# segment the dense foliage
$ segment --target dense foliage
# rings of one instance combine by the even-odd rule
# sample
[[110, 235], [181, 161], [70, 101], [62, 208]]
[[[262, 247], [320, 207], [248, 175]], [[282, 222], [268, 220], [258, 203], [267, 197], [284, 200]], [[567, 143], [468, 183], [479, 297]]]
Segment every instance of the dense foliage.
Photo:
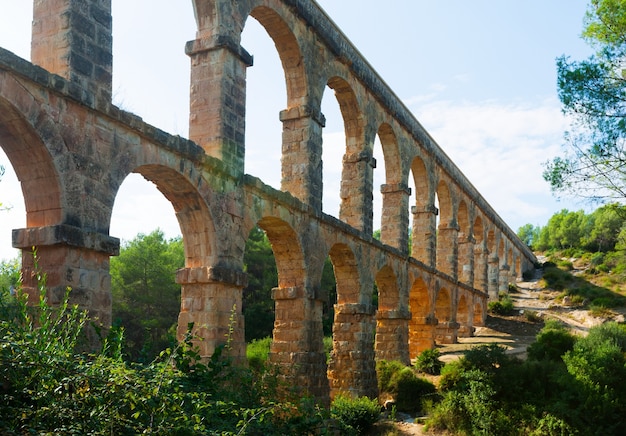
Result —
[[441, 401], [432, 406], [428, 423], [431, 429], [445, 430], [455, 434], [542, 435], [613, 435], [622, 434], [622, 417], [626, 409], [626, 364], [626, 326], [610, 323], [592, 328], [587, 337], [577, 338], [550, 322], [539, 335], [527, 361], [522, 361], [508, 356], [503, 348], [497, 345], [481, 346], [472, 349], [460, 360], [448, 364], [443, 368], [440, 384]]
[[626, 197], [626, 105], [626, 84], [623, 61], [626, 55], [626, 2], [619, 0], [590, 0], [582, 37], [595, 48], [595, 55], [584, 61], [572, 61], [564, 56], [558, 59], [557, 64], [559, 96], [565, 114], [572, 118], [572, 127], [565, 137], [566, 143], [564, 155], [547, 162], [543, 176], [550, 184], [554, 192], [594, 199], [612, 199], [623, 201]]
[[288, 434], [312, 434], [325, 427], [327, 412], [320, 408], [310, 399], [293, 392], [271, 373], [256, 373], [232, 366], [217, 352], [209, 362], [200, 362], [189, 340], [164, 351], [153, 361], [143, 364], [131, 364], [122, 359], [123, 337], [114, 331], [99, 352], [90, 355], [78, 352], [88, 319], [85, 313], [67, 304], [67, 297], [59, 307], [51, 308], [46, 303], [43, 286], [38, 307], [27, 307], [22, 296], [1, 299], [0, 315], [0, 434], [218, 434], [222, 435], [247, 434], [281, 435]]
[[605, 253], [626, 248], [626, 207], [616, 204], [607, 204], [588, 214], [581, 210], [577, 211], [571, 211], [564, 209], [554, 214], [544, 227], [527, 224], [518, 229], [518, 236], [532, 248], [537, 251], [560, 250], [573, 250]]
[[181, 238], [166, 240], [161, 230], [156, 230], [147, 235], [140, 234], [134, 239], [124, 244], [118, 257], [111, 258], [111, 279], [113, 306], [113, 322], [115, 326], [123, 327], [125, 331], [125, 345], [124, 352], [131, 361], [150, 362], [163, 350], [176, 345], [176, 325], [180, 307], [180, 286], [175, 281], [175, 272], [184, 266], [184, 250]]

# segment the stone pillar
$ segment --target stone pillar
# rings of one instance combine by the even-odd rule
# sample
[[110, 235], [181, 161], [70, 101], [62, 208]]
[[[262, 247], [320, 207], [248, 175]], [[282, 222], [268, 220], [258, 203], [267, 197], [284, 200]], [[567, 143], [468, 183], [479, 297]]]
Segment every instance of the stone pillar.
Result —
[[488, 289], [489, 301], [498, 301], [499, 281], [499, 259], [496, 255], [488, 258]]
[[395, 184], [385, 184], [381, 186], [381, 191], [383, 198], [383, 208], [381, 222], [381, 242], [398, 249], [403, 253], [408, 253], [408, 201], [412, 190], [406, 185], [401, 183]]
[[450, 276], [455, 280], [457, 279], [458, 251], [458, 234], [459, 230], [458, 226], [441, 227], [440, 225], [438, 234], [437, 253], [436, 258], [437, 269]]
[[362, 396], [376, 398], [378, 394], [374, 350], [373, 346], [375, 325], [374, 318], [374, 310], [372, 306], [361, 304], [336, 304], [335, 309], [335, 317], [333, 327], [333, 348], [330, 359], [328, 373], [331, 399], [340, 394], [347, 394], [354, 398]]
[[499, 292], [508, 293], [508, 289], [510, 274], [509, 272], [510, 266], [506, 264], [505, 264], [500, 267], [499, 278], [499, 289], [498, 287]]
[[435, 338], [436, 342], [440, 344], [452, 344], [457, 343], [458, 336], [459, 324], [455, 321], [445, 321], [443, 322], [439, 322], [436, 327]]
[[430, 315], [426, 317], [418, 317], [412, 316], [409, 329], [409, 351], [410, 359], [414, 359], [424, 350], [435, 348], [435, 330], [438, 322], [434, 315]]
[[[80, 228], [67, 225], [56, 225], [12, 230], [13, 247], [22, 249], [22, 262], [23, 288], [29, 296], [29, 302], [34, 304], [38, 301], [39, 295], [37, 276], [46, 275], [45, 285], [47, 302], [53, 306], [60, 303], [66, 291], [70, 290], [69, 301], [88, 311], [92, 320], [107, 329], [111, 324], [111, 280], [109, 272], [109, 260], [110, 256], [119, 254], [119, 239], [98, 233], [88, 232]], [[97, 346], [98, 338], [90, 334], [89, 339], [93, 346]]]
[[207, 154], [223, 161], [235, 175], [244, 173], [245, 138], [245, 108], [246, 68], [252, 65], [252, 57], [236, 42], [227, 36], [221, 37], [217, 36], [212, 38], [199, 39], [186, 43], [185, 52], [191, 59], [190, 117], [189, 126], [189, 138], [203, 148]]
[[377, 312], [377, 318], [375, 344], [376, 360], [397, 360], [410, 365], [408, 345], [408, 322], [411, 314], [407, 311], [397, 310], [379, 310]]
[[411, 210], [413, 215], [412, 240], [412, 257], [430, 267], [434, 267], [436, 262], [436, 217], [439, 211], [435, 206], [431, 205], [421, 209], [413, 206]]
[[474, 262], [475, 264], [474, 253], [475, 240], [472, 236], [466, 237], [461, 232], [459, 235], [458, 247], [460, 271], [459, 272], [459, 280], [471, 287], [474, 287]]
[[376, 161], [367, 150], [357, 153], [344, 155], [343, 160], [343, 166], [340, 192], [341, 200], [339, 215], [340, 220], [369, 235], [373, 234], [373, 225], [372, 190], [373, 170], [376, 166]]
[[475, 270], [473, 287], [485, 293], [488, 293], [488, 252], [482, 243], [474, 247], [474, 256], [475, 260], [474, 264]]
[[322, 212], [322, 132], [325, 122], [323, 115], [306, 106], [301, 106], [285, 110], [280, 113], [280, 119], [283, 123], [282, 168], [281, 190], [289, 193], [317, 211]]
[[299, 286], [297, 287], [275, 288], [271, 292], [275, 301], [275, 318], [273, 338], [269, 357], [269, 361], [281, 368], [283, 375], [289, 379], [291, 385], [302, 389], [325, 403], [329, 403], [329, 385], [327, 377], [327, 371], [326, 358], [323, 347], [323, 335], [322, 318], [323, 302], [318, 291]]
[[475, 329], [473, 325], [473, 316], [474, 308], [472, 298], [470, 298], [465, 308], [458, 308], [456, 319], [458, 326], [457, 337], [471, 337], [474, 335]]
[[111, 0], [55, 0], [45, 1], [39, 0], [33, 2], [33, 11], [31, 57], [33, 63], [78, 84], [86, 90], [101, 98], [104, 103], [110, 103], [112, 91], [112, 29]]
[[241, 364], [246, 363], [244, 327], [244, 319], [242, 313], [242, 299], [243, 289], [247, 283], [247, 275], [239, 270], [234, 270], [221, 267], [206, 267], [181, 268], [176, 274], [176, 282], [182, 285], [181, 290], [181, 309], [178, 320], [177, 336], [179, 340], [183, 339], [188, 330], [188, 325], [193, 324], [192, 334], [198, 339], [193, 342], [200, 348], [200, 355], [204, 358], [209, 358], [219, 346], [225, 346], [224, 354], [232, 358], [235, 363]]

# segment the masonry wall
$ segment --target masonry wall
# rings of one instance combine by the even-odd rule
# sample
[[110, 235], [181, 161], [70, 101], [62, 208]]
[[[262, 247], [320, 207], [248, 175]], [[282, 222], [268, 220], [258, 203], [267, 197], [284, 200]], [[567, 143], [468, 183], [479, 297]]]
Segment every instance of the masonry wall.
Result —
[[[339, 392], [376, 397], [375, 361], [383, 359], [410, 362], [421, 350], [468, 335], [486, 319], [486, 301], [533, 264], [532, 255], [313, 0], [207, 0], [193, 2], [198, 26], [197, 39], [186, 44], [191, 66], [190, 140], [174, 137], [111, 104], [111, 0], [53, 0], [34, 3], [32, 64], [0, 49], [0, 143], [22, 183], [27, 211], [27, 228], [13, 231], [13, 245], [22, 249], [27, 288], [37, 289], [30, 250], [34, 247], [47, 274], [52, 304], [71, 286], [73, 299], [93, 314], [105, 328], [111, 321], [109, 258], [119, 252], [119, 240], [108, 232], [117, 189], [132, 171], [155, 183], [174, 208], [182, 230], [187, 265], [176, 275], [182, 289], [179, 335], [193, 322], [203, 357], [227, 341], [234, 360], [245, 364], [244, 320], [241, 310], [242, 293], [247, 281], [243, 266], [245, 239], [253, 227], [259, 225], [270, 238], [277, 262], [278, 284], [273, 291], [276, 313], [271, 359], [288, 379], [326, 403]], [[240, 44], [240, 33], [248, 16], [259, 21], [274, 40], [285, 72], [288, 106], [279, 114], [283, 125], [282, 183], [279, 191], [244, 173], [246, 73], [254, 61]], [[335, 91], [345, 124], [346, 142], [341, 185], [342, 204], [338, 218], [321, 212], [322, 96], [326, 85]], [[320, 290], [321, 274], [326, 257], [331, 256], [337, 284], [332, 357], [327, 365], [322, 344], [321, 312], [329, 297]], [[387, 180], [384, 184], [381, 241], [372, 238], [373, 144], [378, 136], [384, 149]], [[409, 204], [411, 176], [417, 189], [415, 204]], [[408, 251], [409, 227], [412, 231], [412, 252]]]

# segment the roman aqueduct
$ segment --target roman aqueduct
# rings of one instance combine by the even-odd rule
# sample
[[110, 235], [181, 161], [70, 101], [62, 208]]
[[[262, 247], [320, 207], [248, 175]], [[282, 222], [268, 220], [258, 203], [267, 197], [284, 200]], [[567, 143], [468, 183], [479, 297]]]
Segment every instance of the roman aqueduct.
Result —
[[[179, 334], [193, 321], [203, 356], [225, 342], [234, 316], [230, 355], [241, 362], [245, 357], [244, 320], [241, 314], [242, 290], [247, 280], [243, 267], [244, 246], [251, 229], [258, 225], [269, 235], [278, 268], [278, 285], [273, 291], [275, 318], [271, 361], [283, 367], [293, 382], [323, 400], [343, 391], [358, 395], [376, 395], [375, 361], [394, 358], [408, 363], [421, 350], [469, 335], [485, 321], [487, 301], [534, 264], [535, 258], [436, 143], [314, 0], [193, 0], [198, 36], [184, 47], [191, 61], [189, 139], [171, 135], [112, 105], [112, 25], [111, 0], [34, 0], [31, 63], [0, 48], [0, 143], [21, 183], [26, 209], [26, 228], [13, 230], [13, 246], [22, 249], [25, 287], [34, 287], [32, 248], [37, 250], [40, 268], [48, 274], [49, 297], [53, 303], [70, 286], [72, 298], [106, 326], [111, 323], [110, 257], [119, 253], [119, 240], [109, 233], [113, 205], [120, 185], [130, 173], [138, 173], [153, 182], [174, 207], [184, 241], [186, 265], [175, 277], [182, 287]], [[281, 190], [274, 189], [244, 172], [246, 75], [254, 60], [240, 43], [242, 29], [249, 16], [261, 23], [274, 42], [283, 68], [287, 99], [280, 117], [283, 126]], [[325, 122], [320, 103], [325, 87], [333, 88], [342, 115], [346, 136], [338, 217], [322, 213], [322, 132]], [[323, 350], [321, 312], [326, 296], [320, 289], [323, 263], [330, 255], [337, 285], [332, 353], [328, 365]], [[376, 135], [382, 144], [386, 169], [380, 241], [373, 239], [373, 169], [376, 165], [372, 149]], [[411, 177], [415, 187], [415, 204], [409, 204]], [[378, 305], [371, 302], [375, 285], [378, 291]]]

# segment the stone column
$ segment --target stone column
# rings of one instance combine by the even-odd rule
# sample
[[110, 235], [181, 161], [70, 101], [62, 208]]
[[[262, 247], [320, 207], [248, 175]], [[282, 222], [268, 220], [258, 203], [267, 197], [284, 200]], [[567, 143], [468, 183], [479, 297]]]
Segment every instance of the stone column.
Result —
[[458, 251], [458, 234], [459, 230], [458, 226], [440, 227], [439, 228], [436, 259], [437, 269], [450, 276], [455, 280], [457, 279]]
[[499, 281], [499, 259], [497, 255], [488, 258], [488, 293], [490, 301], [498, 301]]
[[207, 154], [223, 161], [234, 174], [244, 174], [246, 72], [247, 67], [252, 65], [252, 57], [236, 42], [227, 36], [216, 36], [206, 39], [199, 39], [186, 43], [185, 52], [191, 59], [191, 76], [189, 138], [203, 148]]
[[396, 184], [385, 184], [381, 186], [381, 191], [383, 198], [383, 208], [381, 222], [381, 243], [397, 248], [403, 253], [408, 253], [408, 201], [412, 190], [406, 185], [401, 183]]
[[436, 262], [436, 217], [439, 211], [435, 206], [431, 205], [421, 209], [413, 206], [411, 210], [413, 215], [412, 240], [412, 257], [422, 262], [427, 266], [434, 267]]
[[373, 170], [376, 166], [376, 161], [367, 150], [357, 153], [344, 155], [340, 194], [341, 200], [339, 215], [340, 220], [369, 235], [373, 234], [373, 227], [372, 188]]
[[474, 253], [475, 240], [472, 236], [466, 237], [462, 232], [459, 236], [458, 248], [460, 269], [459, 274], [459, 280], [464, 283], [474, 288], [474, 262], [475, 264]]
[[375, 337], [374, 332], [375, 328], [374, 311], [372, 306], [361, 304], [336, 304], [335, 309], [335, 317], [333, 327], [333, 348], [330, 359], [328, 373], [331, 399], [340, 394], [347, 394], [354, 398], [362, 396], [376, 398], [378, 394], [374, 350], [373, 346]]
[[435, 348], [435, 330], [438, 322], [434, 315], [430, 315], [425, 317], [420, 317], [412, 316], [409, 329], [409, 351], [410, 359], [414, 359], [424, 350]]
[[280, 119], [283, 123], [282, 168], [281, 190], [289, 193], [317, 211], [322, 212], [322, 132], [325, 122], [323, 115], [306, 106], [301, 106], [285, 110], [280, 113]]
[[510, 266], [506, 264], [500, 266], [499, 279], [499, 289], [498, 287], [499, 292], [508, 293], [508, 289], [510, 274], [509, 272]]
[[375, 346], [376, 360], [397, 360], [410, 365], [408, 345], [408, 322], [410, 318], [410, 312], [401, 310], [382, 310], [378, 309], [376, 318], [377, 318]]
[[442, 344], [452, 344], [457, 343], [458, 336], [458, 332], [460, 325], [455, 321], [448, 320], [450, 321], [440, 321], [436, 327], [435, 338], [436, 342]]
[[[70, 290], [69, 301], [88, 311], [92, 320], [106, 329], [111, 326], [111, 280], [109, 272], [109, 260], [110, 256], [119, 254], [119, 239], [98, 233], [88, 232], [80, 228], [67, 225], [55, 225], [51, 226], [16, 229], [12, 232], [13, 246], [22, 250], [22, 262], [23, 288], [29, 296], [29, 303], [34, 304], [38, 301], [39, 295], [37, 277], [46, 274], [45, 286], [48, 303], [55, 306], [60, 303], [66, 291]], [[90, 341], [94, 347], [98, 345], [98, 339], [92, 332], [88, 332]]]
[[112, 31], [111, 0], [62, 0], [42, 1], [33, 1], [33, 12], [31, 54], [32, 62], [79, 85], [101, 99], [101, 104], [110, 104], [112, 91]]
[[458, 324], [458, 328], [457, 337], [471, 337], [474, 335], [475, 329], [473, 325], [473, 316], [474, 308], [472, 299], [470, 298], [465, 308], [465, 312], [463, 312], [459, 309], [457, 312], [456, 320]]
[[181, 268], [177, 273], [176, 282], [182, 285], [181, 292], [181, 309], [178, 320], [177, 336], [179, 340], [183, 339], [188, 330], [188, 325], [193, 324], [192, 334], [198, 339], [193, 342], [200, 348], [200, 355], [204, 358], [209, 358], [219, 346], [225, 346], [224, 354], [232, 358], [235, 363], [242, 364], [246, 362], [245, 348], [244, 323], [242, 312], [242, 299], [243, 289], [247, 283], [247, 275], [241, 271], [219, 267], [205, 267]]
[[488, 293], [488, 252], [482, 243], [474, 247], [475, 268], [474, 281], [473, 287], [485, 293]]
[[298, 286], [296, 287], [274, 288], [272, 294], [275, 301], [275, 318], [273, 340], [269, 357], [269, 361], [281, 368], [283, 375], [289, 379], [292, 386], [300, 388], [324, 402], [329, 402], [329, 385], [327, 377], [327, 371], [326, 358], [323, 347], [323, 334], [322, 319], [323, 301], [318, 291]]

